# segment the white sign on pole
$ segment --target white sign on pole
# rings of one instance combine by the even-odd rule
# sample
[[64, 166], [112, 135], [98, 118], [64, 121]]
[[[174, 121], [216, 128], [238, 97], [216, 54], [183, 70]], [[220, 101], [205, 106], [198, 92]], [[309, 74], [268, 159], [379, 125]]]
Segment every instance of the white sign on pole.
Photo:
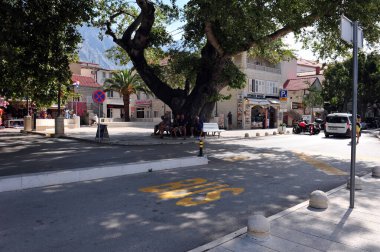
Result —
[[[353, 44], [353, 22], [349, 19], [343, 15], [341, 17], [340, 33], [341, 31], [341, 38], [345, 41], [350, 44]], [[363, 31], [359, 26], [358, 31], [358, 48], [363, 48]]]
[[287, 111], [287, 102], [286, 101], [284, 102], [285, 101], [280, 101], [280, 111], [285, 112]]

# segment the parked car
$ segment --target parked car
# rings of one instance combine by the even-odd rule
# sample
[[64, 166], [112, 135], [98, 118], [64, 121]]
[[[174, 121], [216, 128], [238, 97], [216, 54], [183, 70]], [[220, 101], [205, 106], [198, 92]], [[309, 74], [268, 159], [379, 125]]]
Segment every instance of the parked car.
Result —
[[351, 136], [352, 114], [344, 113], [335, 113], [327, 115], [326, 119], [325, 128], [325, 137], [329, 137], [331, 135], [340, 135], [344, 136], [349, 137]]

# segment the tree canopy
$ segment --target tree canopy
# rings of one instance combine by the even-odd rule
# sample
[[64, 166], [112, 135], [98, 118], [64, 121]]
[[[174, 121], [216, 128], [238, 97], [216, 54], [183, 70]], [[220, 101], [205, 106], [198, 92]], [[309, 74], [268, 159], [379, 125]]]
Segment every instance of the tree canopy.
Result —
[[[347, 108], [348, 103], [352, 101], [352, 70], [353, 66], [352, 59], [346, 60], [346, 61], [330, 65], [325, 72], [325, 77], [323, 93], [324, 100], [330, 103], [331, 109], [336, 111], [345, 112], [352, 108]], [[359, 56], [358, 91], [358, 110], [360, 114], [364, 116], [368, 108], [377, 108], [376, 104], [380, 103], [379, 93], [380, 95], [380, 54], [374, 52], [367, 55], [362, 52]]]
[[[353, 20], [358, 20], [370, 45], [378, 41], [380, 35], [378, 23], [380, 19], [380, 6], [377, 0], [360, 1], [300, 0], [189, 0], [182, 11], [178, 9], [174, 0], [169, 4], [165, 4], [161, 1], [137, 0], [133, 2], [128, 2], [113, 0], [100, 0], [98, 7], [98, 16], [96, 23], [104, 28], [107, 35], [111, 36], [116, 44], [121, 48], [126, 51], [134, 66], [153, 93], [172, 108], [174, 113], [185, 113], [191, 116], [198, 114], [209, 118], [214, 107], [215, 101], [212, 97], [217, 97], [222, 88], [229, 86], [236, 88], [242, 87], [245, 82], [244, 74], [234, 65], [232, 60], [235, 55], [253, 49], [257, 52], [264, 51], [274, 43], [286, 35], [292, 32], [309, 47], [319, 53], [320, 57], [334, 56], [339, 55], [347, 50], [347, 46], [339, 38], [339, 24], [340, 16], [344, 14]], [[160, 48], [169, 47], [173, 40], [168, 32], [164, 28], [164, 22], [168, 22], [180, 16], [185, 23], [183, 27], [183, 40], [179, 51], [198, 52], [198, 57], [194, 58], [196, 62], [188, 66], [196, 73], [194, 77], [186, 77], [178, 88], [170, 86], [167, 80], [161, 77], [147, 59], [146, 52], [151, 48]], [[311, 26], [315, 29], [306, 29]]]
[[57, 98], [59, 84], [68, 85], [71, 75], [69, 69], [69, 63], [74, 60], [78, 43], [80, 42], [80, 35], [77, 31], [76, 27], [89, 20], [93, 13], [93, 1], [83, 0], [27, 0], [23, 1], [11, 0], [1, 0], [0, 5], [0, 74], [1, 78], [0, 85], [0, 95], [10, 98], [20, 98], [27, 97], [40, 104], [49, 104]]

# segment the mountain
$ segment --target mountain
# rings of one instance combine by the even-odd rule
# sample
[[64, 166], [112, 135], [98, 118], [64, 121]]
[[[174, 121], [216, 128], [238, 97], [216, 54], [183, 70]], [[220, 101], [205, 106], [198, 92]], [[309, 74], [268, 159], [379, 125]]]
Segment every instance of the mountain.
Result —
[[107, 58], [105, 54], [105, 51], [115, 45], [115, 44], [109, 36], [105, 35], [103, 36], [103, 40], [100, 40], [99, 37], [100, 29], [92, 27], [83, 26], [78, 28], [78, 30], [82, 37], [82, 42], [79, 46], [79, 57], [80, 61], [93, 63], [97, 63], [102, 67], [110, 70], [125, 69], [125, 66], [116, 65], [114, 61]]

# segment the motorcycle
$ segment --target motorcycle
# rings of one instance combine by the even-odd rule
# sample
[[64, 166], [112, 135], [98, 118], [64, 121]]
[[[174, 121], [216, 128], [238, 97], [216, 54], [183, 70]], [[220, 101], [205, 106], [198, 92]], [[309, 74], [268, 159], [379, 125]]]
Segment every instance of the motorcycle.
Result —
[[308, 133], [311, 135], [315, 135], [319, 134], [321, 130], [321, 125], [320, 127], [321, 122], [318, 120], [317, 120], [313, 123], [308, 124], [306, 121], [301, 121], [294, 125], [293, 128], [293, 133], [296, 134], [304, 133]]

